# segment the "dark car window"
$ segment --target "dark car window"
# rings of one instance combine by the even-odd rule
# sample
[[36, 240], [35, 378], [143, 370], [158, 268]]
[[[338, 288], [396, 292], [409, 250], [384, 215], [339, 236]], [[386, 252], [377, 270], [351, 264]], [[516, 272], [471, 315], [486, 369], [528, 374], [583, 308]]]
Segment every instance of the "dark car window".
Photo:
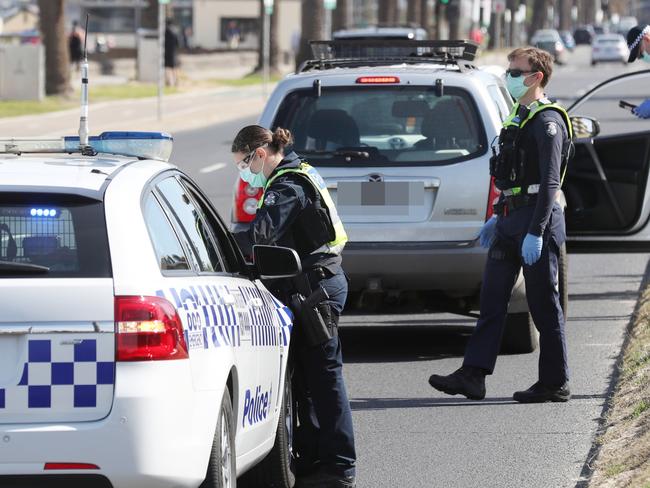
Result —
[[225, 259], [227, 270], [234, 273], [240, 272], [244, 263], [241, 253], [235, 246], [233, 239], [229, 236], [229, 232], [221, 220], [216, 211], [207, 201], [207, 200], [193, 184], [183, 178], [182, 182], [188, 189], [197, 205], [200, 209], [203, 217], [207, 223], [210, 230], [214, 238], [217, 243], [222, 255]]
[[[0, 269], [0, 277], [15, 277], [54, 278], [68, 277], [99, 278], [112, 276], [103, 202], [72, 195], [33, 193], [0, 193], [0, 261], [5, 263]], [[49, 272], [40, 273], [26, 272], [22, 275], [11, 263], [49, 267]]]
[[146, 199], [144, 207], [144, 217], [158, 261], [161, 270], [189, 270], [190, 266], [182, 246], [172, 226], [159, 203], [153, 194], [149, 194]]
[[174, 177], [169, 177], [156, 185], [168, 204], [188, 239], [193, 253], [195, 254], [199, 270], [203, 272], [220, 272], [224, 271], [219, 255], [212, 241], [206, 224], [197, 208], [185, 189]]
[[310, 161], [319, 165], [441, 165], [473, 158], [486, 151], [484, 128], [471, 95], [461, 88], [445, 87], [443, 96], [438, 96], [432, 82], [432, 86], [363, 85], [325, 88], [320, 97], [314, 96], [313, 90], [300, 90], [290, 93], [282, 103], [272, 126], [288, 128], [294, 134], [295, 142], [293, 149]]

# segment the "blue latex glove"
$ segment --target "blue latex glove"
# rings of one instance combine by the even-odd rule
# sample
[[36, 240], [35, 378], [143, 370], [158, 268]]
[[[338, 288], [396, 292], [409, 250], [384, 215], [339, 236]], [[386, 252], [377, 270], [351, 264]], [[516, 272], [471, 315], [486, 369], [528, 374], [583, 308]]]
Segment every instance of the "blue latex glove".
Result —
[[525, 264], [530, 266], [536, 263], [540, 259], [542, 250], [543, 240], [541, 236], [536, 236], [532, 234], [528, 233], [525, 238], [523, 242], [522, 249], [522, 256]]
[[490, 248], [495, 239], [496, 235], [496, 229], [497, 217], [493, 216], [487, 221], [485, 223], [481, 229], [479, 235], [479, 240], [482, 247], [487, 249]]
[[646, 119], [650, 118], [650, 98], [639, 105], [634, 109], [633, 108], [633, 112], [637, 117], [641, 118]]

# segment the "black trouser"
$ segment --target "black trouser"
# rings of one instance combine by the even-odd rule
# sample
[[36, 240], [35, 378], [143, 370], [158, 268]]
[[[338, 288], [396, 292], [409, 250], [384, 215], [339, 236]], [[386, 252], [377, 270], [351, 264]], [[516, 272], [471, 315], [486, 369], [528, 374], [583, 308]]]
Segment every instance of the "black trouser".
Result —
[[[465, 352], [464, 365], [482, 368], [491, 374], [494, 369], [503, 334], [508, 305], [514, 284], [522, 266], [521, 249], [535, 206], [529, 206], [512, 211], [506, 216], [499, 216], [496, 228], [496, 238], [490, 250], [484, 272], [480, 298], [480, 317]], [[523, 265], [527, 299], [531, 315], [540, 335], [539, 381], [548, 386], [561, 386], [568, 380], [567, 350], [565, 336], [565, 323], [558, 290], [558, 265], [559, 247], [565, 242], [565, 229], [564, 218], [561, 208], [555, 204], [543, 238], [543, 247], [540, 259], [531, 266]]]
[[[355, 474], [356, 456], [351, 411], [342, 372], [342, 352], [339, 337], [336, 333], [331, 339], [321, 345], [307, 346], [298, 341], [292, 353], [294, 368], [294, 392], [298, 405], [299, 426], [296, 432], [294, 447], [298, 455], [299, 471], [306, 472], [319, 466], [336, 473], [348, 476]], [[327, 301], [332, 313], [331, 319], [337, 324], [347, 296], [348, 284], [341, 268], [335, 275], [325, 270], [325, 278], [310, 278], [312, 290], [321, 284], [331, 298]]]

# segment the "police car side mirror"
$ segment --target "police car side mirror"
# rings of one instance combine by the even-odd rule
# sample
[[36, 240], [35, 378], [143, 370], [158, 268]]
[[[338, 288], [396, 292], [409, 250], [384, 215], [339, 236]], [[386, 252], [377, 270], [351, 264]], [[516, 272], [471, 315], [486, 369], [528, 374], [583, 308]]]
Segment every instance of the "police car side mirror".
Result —
[[261, 279], [270, 279], [287, 278], [295, 276], [302, 272], [300, 259], [295, 250], [284, 247], [260, 245], [254, 245], [253, 250], [255, 267]]
[[600, 132], [600, 126], [597, 120], [589, 117], [579, 116], [572, 116], [570, 117], [573, 128], [574, 137], [579, 139], [586, 138], [592, 138], [597, 136]]

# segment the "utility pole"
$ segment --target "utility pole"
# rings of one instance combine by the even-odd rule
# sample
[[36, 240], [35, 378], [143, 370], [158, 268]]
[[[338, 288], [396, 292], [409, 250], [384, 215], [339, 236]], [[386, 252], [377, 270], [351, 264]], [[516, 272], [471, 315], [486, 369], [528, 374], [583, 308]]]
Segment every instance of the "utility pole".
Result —
[[272, 15], [274, 6], [274, 0], [264, 0], [263, 25], [263, 61], [262, 65], [263, 79], [263, 96], [265, 99], [268, 95], [268, 89], [270, 74], [270, 16]]
[[159, 49], [158, 72], [157, 106], [157, 117], [160, 122], [163, 116], [163, 110], [162, 106], [163, 102], [165, 68], [164, 64], [165, 46], [165, 7], [169, 2], [171, 0], [158, 0], [158, 45]]

